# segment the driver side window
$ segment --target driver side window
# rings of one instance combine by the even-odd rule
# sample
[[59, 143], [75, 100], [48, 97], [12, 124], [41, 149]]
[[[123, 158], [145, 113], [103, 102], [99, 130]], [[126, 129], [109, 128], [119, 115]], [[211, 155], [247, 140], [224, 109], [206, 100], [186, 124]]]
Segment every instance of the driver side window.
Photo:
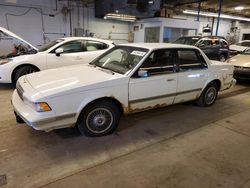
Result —
[[[85, 49], [83, 41], [79, 40], [74, 40], [76, 41], [71, 41], [64, 44], [63, 44], [56, 49], [61, 48], [63, 49], [63, 53], [74, 53], [86, 51], [86, 49]], [[53, 50], [53, 53], [55, 53], [55, 50]]]
[[156, 75], [160, 74], [173, 73], [174, 71], [174, 53], [172, 50], [166, 49], [161, 49], [153, 52], [151, 54], [144, 62], [140, 68], [140, 70], [143, 70], [148, 71], [149, 75]]

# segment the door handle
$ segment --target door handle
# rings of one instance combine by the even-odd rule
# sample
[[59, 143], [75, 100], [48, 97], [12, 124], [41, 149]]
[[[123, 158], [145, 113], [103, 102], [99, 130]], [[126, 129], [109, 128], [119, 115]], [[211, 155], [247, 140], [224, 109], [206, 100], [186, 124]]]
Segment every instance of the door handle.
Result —
[[175, 79], [174, 78], [171, 78], [166, 80], [168, 82], [175, 81]]

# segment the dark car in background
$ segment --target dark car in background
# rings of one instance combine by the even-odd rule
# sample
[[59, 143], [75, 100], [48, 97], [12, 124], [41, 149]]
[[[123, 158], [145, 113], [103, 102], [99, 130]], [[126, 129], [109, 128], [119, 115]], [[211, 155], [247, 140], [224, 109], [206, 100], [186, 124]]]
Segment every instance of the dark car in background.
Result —
[[172, 43], [182, 44], [191, 45], [198, 47], [207, 55], [209, 59], [213, 60], [226, 61], [229, 57], [229, 45], [225, 38], [224, 37], [214, 36], [204, 36], [206, 37], [198, 36], [184, 36], [186, 37], [182, 37], [178, 38], [175, 42]]

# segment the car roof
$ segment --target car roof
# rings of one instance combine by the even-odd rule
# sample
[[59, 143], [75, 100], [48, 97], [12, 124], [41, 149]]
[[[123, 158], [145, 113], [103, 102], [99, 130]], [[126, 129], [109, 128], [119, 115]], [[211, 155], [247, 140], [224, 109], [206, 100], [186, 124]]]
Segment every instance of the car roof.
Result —
[[151, 50], [155, 49], [168, 48], [184, 48], [193, 49], [197, 49], [199, 48], [189, 45], [180, 44], [166, 43], [130, 43], [126, 44], [120, 44], [117, 46], [129, 46], [134, 47], [145, 48]]
[[244, 42], [250, 42], [250, 40], [243, 40], [239, 41], [239, 43]]
[[179, 38], [199, 38], [199, 39], [203, 38], [214, 39], [212, 38], [224, 39], [224, 40], [226, 39], [222, 36], [201, 36], [197, 35], [199, 36], [183, 36]]
[[68, 41], [75, 40], [92, 40], [106, 43], [111, 44], [115, 43], [114, 42], [110, 40], [102, 39], [91, 37], [65, 37], [63, 38], [58, 38], [60, 39]]

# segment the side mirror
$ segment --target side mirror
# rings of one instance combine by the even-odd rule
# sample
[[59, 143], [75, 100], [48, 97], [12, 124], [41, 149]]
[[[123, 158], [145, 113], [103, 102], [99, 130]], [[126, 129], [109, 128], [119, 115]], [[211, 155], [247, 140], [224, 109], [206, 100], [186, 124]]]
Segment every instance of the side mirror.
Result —
[[56, 56], [60, 56], [60, 54], [62, 54], [64, 50], [62, 49], [64, 48], [59, 48], [55, 50]]
[[139, 69], [138, 74], [139, 77], [148, 77], [149, 75], [147, 70]]

